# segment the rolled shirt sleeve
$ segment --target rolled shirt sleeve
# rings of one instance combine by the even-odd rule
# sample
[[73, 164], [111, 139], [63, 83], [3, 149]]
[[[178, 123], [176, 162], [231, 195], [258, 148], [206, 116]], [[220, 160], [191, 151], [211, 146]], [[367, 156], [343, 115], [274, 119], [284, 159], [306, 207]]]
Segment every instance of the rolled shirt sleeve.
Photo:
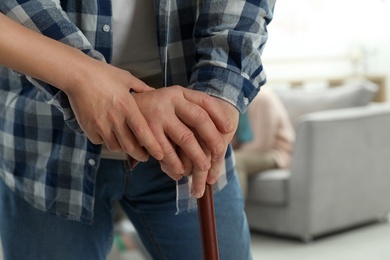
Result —
[[208, 93], [213, 96], [221, 98], [227, 101], [233, 105], [242, 113], [246, 111], [250, 103], [259, 91], [261, 86], [266, 83], [266, 76], [262, 65], [261, 56], [268, 36], [267, 31], [267, 25], [271, 21], [275, 2], [274, 0], [266, 1], [237, 1], [215, 0], [208, 0], [203, 3], [200, 12], [199, 17], [196, 23], [194, 33], [196, 49], [195, 58], [195, 64], [190, 82], [190, 88]]

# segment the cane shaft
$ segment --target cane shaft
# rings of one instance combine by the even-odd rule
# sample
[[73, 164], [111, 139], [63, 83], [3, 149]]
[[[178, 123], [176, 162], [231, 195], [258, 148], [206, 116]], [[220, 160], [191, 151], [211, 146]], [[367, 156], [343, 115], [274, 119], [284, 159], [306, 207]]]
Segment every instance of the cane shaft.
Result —
[[203, 258], [205, 260], [218, 260], [219, 257], [216, 226], [214, 210], [214, 205], [212, 189], [211, 185], [206, 185], [204, 196], [197, 200], [198, 208], [198, 215], [200, 227], [200, 231], [202, 244]]

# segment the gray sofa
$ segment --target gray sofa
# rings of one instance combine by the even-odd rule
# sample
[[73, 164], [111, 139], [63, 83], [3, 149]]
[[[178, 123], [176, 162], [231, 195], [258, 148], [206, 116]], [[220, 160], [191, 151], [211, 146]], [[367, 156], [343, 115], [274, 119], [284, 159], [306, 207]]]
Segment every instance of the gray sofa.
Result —
[[[390, 105], [386, 103], [376, 104], [369, 103], [375, 92], [375, 86], [364, 83], [348, 89], [356, 94], [355, 100], [361, 100], [347, 104], [344, 108], [335, 109], [305, 113], [299, 115], [295, 114], [296, 140], [293, 153], [291, 169], [285, 170], [271, 170], [260, 173], [249, 179], [246, 209], [250, 229], [276, 234], [295, 237], [308, 241], [318, 236], [345, 229], [372, 221], [383, 219], [390, 211]], [[280, 96], [286, 107], [292, 109], [291, 104], [287, 104], [290, 93], [283, 92]], [[312, 103], [317, 105], [328, 98], [328, 93], [321, 93], [319, 101]], [[301, 93], [296, 96], [302, 98], [307, 96], [311, 99], [316, 98], [312, 94]], [[348, 100], [348, 96], [344, 96], [341, 100]], [[341, 92], [333, 97], [340, 97]], [[357, 89], [360, 94], [356, 95]]]

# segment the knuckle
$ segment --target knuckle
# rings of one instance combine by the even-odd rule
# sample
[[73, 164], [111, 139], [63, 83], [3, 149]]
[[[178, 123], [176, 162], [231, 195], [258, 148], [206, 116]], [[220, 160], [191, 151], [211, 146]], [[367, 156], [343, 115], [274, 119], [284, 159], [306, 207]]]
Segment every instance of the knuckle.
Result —
[[183, 174], [184, 170], [180, 160], [175, 160], [175, 155], [176, 153], [174, 149], [170, 148], [166, 150], [164, 158], [162, 161], [163, 163], [160, 165], [164, 165], [164, 171], [165, 173], [176, 174]]
[[170, 87], [172, 90], [177, 91], [177, 90], [182, 88], [182, 87], [178, 85], [174, 85]]
[[163, 145], [162, 148], [164, 152], [164, 153], [166, 156], [170, 156], [176, 153], [175, 149], [171, 146], [173, 145], [167, 144], [165, 145]]
[[138, 124], [133, 127], [133, 131], [134, 135], [138, 137], [139, 138], [141, 138], [145, 136], [145, 133], [146, 131], [144, 126]]
[[206, 94], [207, 93], [204, 93], [201, 99], [201, 103], [203, 106], [204, 107], [208, 107], [212, 106], [213, 100], [210, 95]]
[[195, 112], [193, 117], [194, 121], [200, 124], [202, 124], [208, 121], [209, 117], [208, 113], [205, 110], [201, 109], [197, 109]]
[[183, 144], [188, 144], [194, 142], [195, 138], [195, 136], [193, 132], [189, 131], [185, 131], [180, 137], [180, 143]]
[[224, 155], [220, 154], [222, 155], [213, 155], [211, 158], [211, 164], [218, 164], [222, 163], [224, 159]]
[[220, 137], [219, 135], [215, 135], [211, 137], [209, 141], [208, 139], [208, 148], [210, 149], [211, 153], [216, 155], [217, 156], [223, 156], [224, 154], [225, 148], [224, 150], [223, 142]]

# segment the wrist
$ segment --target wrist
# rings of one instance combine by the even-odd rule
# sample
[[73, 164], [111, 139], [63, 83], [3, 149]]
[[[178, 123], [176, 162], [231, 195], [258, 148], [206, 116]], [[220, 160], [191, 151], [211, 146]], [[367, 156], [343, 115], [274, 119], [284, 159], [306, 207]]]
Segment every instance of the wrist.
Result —
[[97, 70], [101, 66], [103, 62], [94, 59], [88, 56], [80, 51], [76, 49], [74, 54], [67, 62], [63, 62], [67, 65], [62, 69], [62, 75], [59, 75], [56, 87], [62, 90], [68, 95], [72, 94], [74, 91], [91, 86], [93, 81], [99, 73]]

